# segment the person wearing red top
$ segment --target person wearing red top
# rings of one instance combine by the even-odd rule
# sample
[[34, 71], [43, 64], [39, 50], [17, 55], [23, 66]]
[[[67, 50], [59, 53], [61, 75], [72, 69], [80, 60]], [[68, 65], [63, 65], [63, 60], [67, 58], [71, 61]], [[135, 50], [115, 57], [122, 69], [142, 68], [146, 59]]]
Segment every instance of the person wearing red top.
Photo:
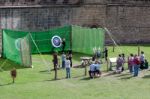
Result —
[[130, 57], [128, 57], [128, 66], [130, 73], [133, 73], [133, 69], [134, 65], [133, 61], [134, 59], [133, 54], [130, 54]]
[[133, 74], [134, 78], [136, 76], [138, 76], [139, 71], [140, 61], [139, 57], [136, 55], [135, 55], [133, 60], [134, 66], [134, 76]]

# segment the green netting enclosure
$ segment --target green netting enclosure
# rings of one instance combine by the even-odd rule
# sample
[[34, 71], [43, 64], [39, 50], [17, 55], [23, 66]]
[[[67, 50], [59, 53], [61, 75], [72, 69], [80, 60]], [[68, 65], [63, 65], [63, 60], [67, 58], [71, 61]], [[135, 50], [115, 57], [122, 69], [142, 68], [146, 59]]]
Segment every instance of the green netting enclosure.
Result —
[[78, 52], [88, 54], [92, 54], [93, 52], [93, 48], [95, 47], [103, 49], [104, 45], [104, 29], [98, 28], [99, 29], [92, 28], [94, 29], [77, 26], [66, 26], [62, 27], [48, 30], [47, 31], [33, 32], [17, 31], [5, 29], [2, 30], [3, 37], [2, 35], [3, 45], [2, 44], [3, 53], [3, 57], [11, 60], [25, 66], [31, 66], [31, 54], [45, 53], [55, 51], [62, 51], [62, 47], [61, 46], [56, 48], [52, 45], [51, 41], [54, 36], [58, 36], [62, 39], [64, 37], [66, 42], [65, 51], [70, 50], [71, 50], [74, 52]]
[[105, 33], [104, 29], [100, 28], [89, 28], [83, 27], [85, 28], [78, 26], [73, 26], [72, 29], [72, 49], [74, 52], [78, 52], [88, 54], [93, 54], [93, 48], [100, 48], [102, 51], [104, 48], [104, 31]]
[[22, 56], [21, 51], [22, 53], [21, 48], [21, 43], [23, 39], [29, 39], [26, 32], [21, 32], [23, 31], [19, 32], [21, 31], [18, 32], [10, 30], [3, 30], [3, 38], [2, 36], [3, 43], [2, 47], [3, 51], [3, 55], [2, 56], [6, 58], [16, 62], [20, 64], [22, 64], [22, 58], [21, 54]]

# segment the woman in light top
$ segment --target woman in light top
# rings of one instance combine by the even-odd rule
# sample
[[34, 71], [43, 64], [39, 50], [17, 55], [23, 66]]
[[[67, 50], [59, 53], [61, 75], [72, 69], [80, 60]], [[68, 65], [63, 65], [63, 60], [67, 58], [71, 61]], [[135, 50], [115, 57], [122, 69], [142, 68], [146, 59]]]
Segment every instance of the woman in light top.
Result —
[[67, 57], [65, 62], [66, 72], [66, 78], [70, 78], [71, 77], [70, 74], [70, 65], [71, 63], [68, 57]]

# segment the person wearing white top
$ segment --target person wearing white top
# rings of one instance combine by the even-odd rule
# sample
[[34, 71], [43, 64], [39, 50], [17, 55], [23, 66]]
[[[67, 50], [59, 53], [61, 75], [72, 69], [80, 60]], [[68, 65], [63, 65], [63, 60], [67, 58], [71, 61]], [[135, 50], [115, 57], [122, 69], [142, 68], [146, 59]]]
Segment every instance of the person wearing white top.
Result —
[[70, 78], [70, 61], [68, 57], [65, 62], [66, 72], [66, 78]]
[[145, 57], [144, 53], [145, 52], [141, 51], [140, 60], [140, 69], [144, 69]]

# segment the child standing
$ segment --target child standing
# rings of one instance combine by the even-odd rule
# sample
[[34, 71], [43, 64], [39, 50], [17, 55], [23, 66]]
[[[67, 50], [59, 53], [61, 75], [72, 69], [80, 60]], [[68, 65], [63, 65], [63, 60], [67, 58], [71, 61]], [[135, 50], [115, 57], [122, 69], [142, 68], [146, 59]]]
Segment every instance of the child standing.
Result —
[[11, 71], [11, 76], [13, 80], [12, 83], [16, 82], [15, 81], [15, 77], [16, 79], [17, 73], [16, 68], [13, 68]]
[[71, 63], [68, 57], [67, 58], [65, 62], [66, 72], [66, 78], [70, 78], [70, 65]]

